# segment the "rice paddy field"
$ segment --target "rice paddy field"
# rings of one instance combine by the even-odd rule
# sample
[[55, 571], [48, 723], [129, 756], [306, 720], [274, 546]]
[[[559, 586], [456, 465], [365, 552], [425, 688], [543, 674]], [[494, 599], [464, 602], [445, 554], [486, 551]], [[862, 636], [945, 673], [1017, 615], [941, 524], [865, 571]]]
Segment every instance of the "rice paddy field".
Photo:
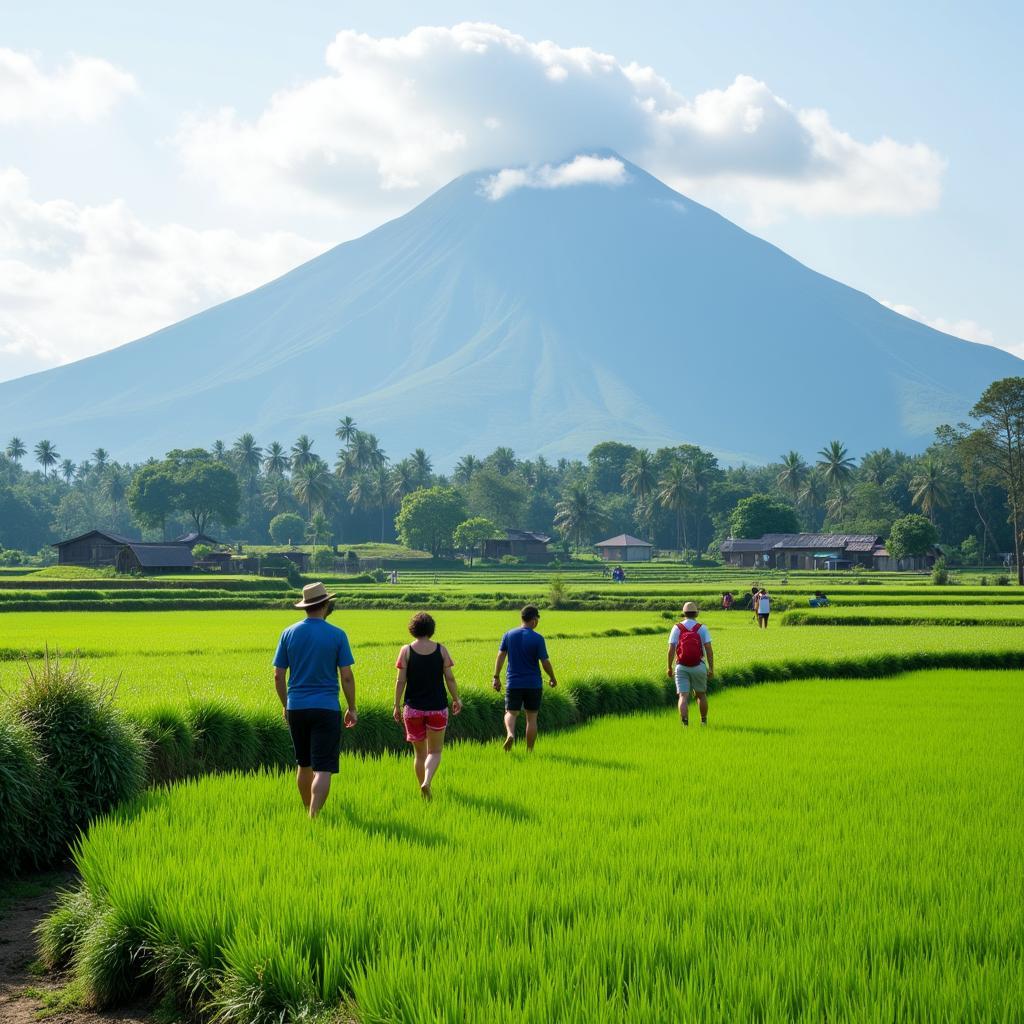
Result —
[[[349, 601], [330, 620], [348, 631], [355, 655], [360, 724], [345, 733], [346, 754], [328, 806], [317, 822], [306, 821], [285, 765], [289, 754], [269, 664], [278, 634], [296, 618], [284, 581], [121, 581], [51, 580], [35, 589], [8, 578], [0, 589], [0, 690], [12, 692], [49, 649], [72, 655], [97, 679], [117, 680], [115, 703], [154, 745], [157, 781], [180, 779], [93, 823], [75, 853], [81, 880], [43, 931], [45, 959], [69, 965], [87, 1004], [112, 1007], [155, 991], [183, 1014], [230, 1024], [323, 1021], [1024, 1021], [1024, 631], [1024, 594], [965, 575], [946, 588], [896, 574], [760, 574], [776, 600], [769, 630], [758, 630], [748, 610], [720, 611], [720, 592], [749, 590], [748, 572], [655, 565], [614, 586], [592, 568], [564, 572], [570, 599], [586, 594], [586, 608], [548, 609], [549, 571], [402, 572], [400, 585], [332, 584]], [[434, 609], [467, 705], [452, 733], [430, 805], [420, 800], [400, 729], [390, 719], [395, 660], [411, 610]], [[501, 698], [489, 688], [497, 642], [527, 599], [537, 601], [560, 687], [546, 693], [535, 754], [489, 741], [501, 731]], [[684, 599], [697, 599], [714, 640], [716, 676], [709, 727], [680, 727], [665, 671], [666, 637]], [[833, 607], [809, 609], [807, 599], [824, 588]]]
[[153, 982], [229, 1021], [293, 1019], [310, 1010], [343, 1008], [340, 1018], [379, 1022], [833, 1020], [1020, 1020], [1024, 1001], [1024, 850], [1018, 821], [1024, 795], [1024, 692], [1010, 673], [974, 673], [968, 701], [947, 699], [964, 688], [959, 672], [925, 672], [853, 684], [824, 679], [722, 693], [713, 703], [712, 726], [684, 730], [670, 713], [604, 720], [578, 732], [544, 738], [535, 755], [469, 744], [448, 751], [432, 805], [421, 802], [405, 758], [347, 761], [326, 812], [312, 825], [298, 813], [291, 780], [281, 775], [210, 777], [151, 794], [142, 804], [94, 825], [76, 856], [85, 888], [59, 917], [63, 939], [78, 948], [78, 981], [98, 1001], [117, 1002]]

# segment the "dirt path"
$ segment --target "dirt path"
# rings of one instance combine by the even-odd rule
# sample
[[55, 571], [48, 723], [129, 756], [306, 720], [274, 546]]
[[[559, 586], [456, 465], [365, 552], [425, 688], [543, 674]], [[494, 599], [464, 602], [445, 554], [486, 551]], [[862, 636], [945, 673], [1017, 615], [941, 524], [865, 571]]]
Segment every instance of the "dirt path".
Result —
[[53, 1024], [153, 1024], [152, 1018], [145, 1011], [131, 1010], [97, 1013], [76, 1009], [46, 1010], [40, 995], [28, 995], [26, 988], [43, 995], [60, 990], [62, 982], [60, 977], [34, 975], [29, 968], [36, 957], [34, 929], [52, 907], [59, 888], [71, 882], [71, 875], [54, 875], [19, 886], [14, 895], [4, 897], [0, 909], [0, 1020], [5, 1024], [39, 1024], [41, 1010], [45, 1015], [42, 1019]]

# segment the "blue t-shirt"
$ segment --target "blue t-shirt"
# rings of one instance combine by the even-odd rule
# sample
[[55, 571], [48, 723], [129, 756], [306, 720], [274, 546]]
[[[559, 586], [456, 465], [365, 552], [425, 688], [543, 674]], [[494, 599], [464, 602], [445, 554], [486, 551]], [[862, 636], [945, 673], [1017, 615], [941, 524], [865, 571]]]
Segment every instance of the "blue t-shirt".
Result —
[[535, 631], [524, 626], [508, 631], [502, 638], [499, 650], [507, 653], [507, 666], [506, 687], [510, 689], [519, 688], [539, 688], [543, 685], [540, 667], [540, 661], [548, 659], [544, 638]]
[[289, 670], [288, 678], [287, 709], [292, 710], [313, 708], [340, 710], [338, 669], [354, 665], [354, 660], [346, 633], [322, 619], [308, 617], [283, 630], [273, 662], [274, 667]]

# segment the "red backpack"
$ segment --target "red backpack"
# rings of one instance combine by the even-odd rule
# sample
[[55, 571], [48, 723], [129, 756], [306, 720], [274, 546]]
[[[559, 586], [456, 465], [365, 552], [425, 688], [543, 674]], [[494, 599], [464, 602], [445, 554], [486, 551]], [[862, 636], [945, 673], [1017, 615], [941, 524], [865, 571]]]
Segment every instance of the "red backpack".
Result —
[[703, 642], [700, 636], [701, 624], [696, 621], [691, 629], [686, 628], [682, 623], [676, 624], [679, 631], [676, 653], [676, 659], [679, 664], [688, 667], [695, 667], [703, 661]]

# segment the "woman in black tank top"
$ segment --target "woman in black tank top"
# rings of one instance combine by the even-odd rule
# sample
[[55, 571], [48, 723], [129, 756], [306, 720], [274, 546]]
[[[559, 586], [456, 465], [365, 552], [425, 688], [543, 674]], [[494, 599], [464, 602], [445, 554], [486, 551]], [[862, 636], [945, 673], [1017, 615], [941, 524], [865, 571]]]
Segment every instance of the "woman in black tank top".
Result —
[[462, 708], [453, 671], [453, 661], [445, 648], [431, 639], [436, 628], [434, 620], [428, 613], [417, 613], [409, 623], [409, 632], [414, 638], [413, 642], [402, 647], [395, 665], [398, 670], [393, 715], [396, 722], [404, 725], [407, 739], [414, 747], [414, 769], [422, 796], [428, 800], [432, 797], [431, 784], [440, 763], [449, 713], [447, 688], [452, 698], [451, 712], [458, 715]]

